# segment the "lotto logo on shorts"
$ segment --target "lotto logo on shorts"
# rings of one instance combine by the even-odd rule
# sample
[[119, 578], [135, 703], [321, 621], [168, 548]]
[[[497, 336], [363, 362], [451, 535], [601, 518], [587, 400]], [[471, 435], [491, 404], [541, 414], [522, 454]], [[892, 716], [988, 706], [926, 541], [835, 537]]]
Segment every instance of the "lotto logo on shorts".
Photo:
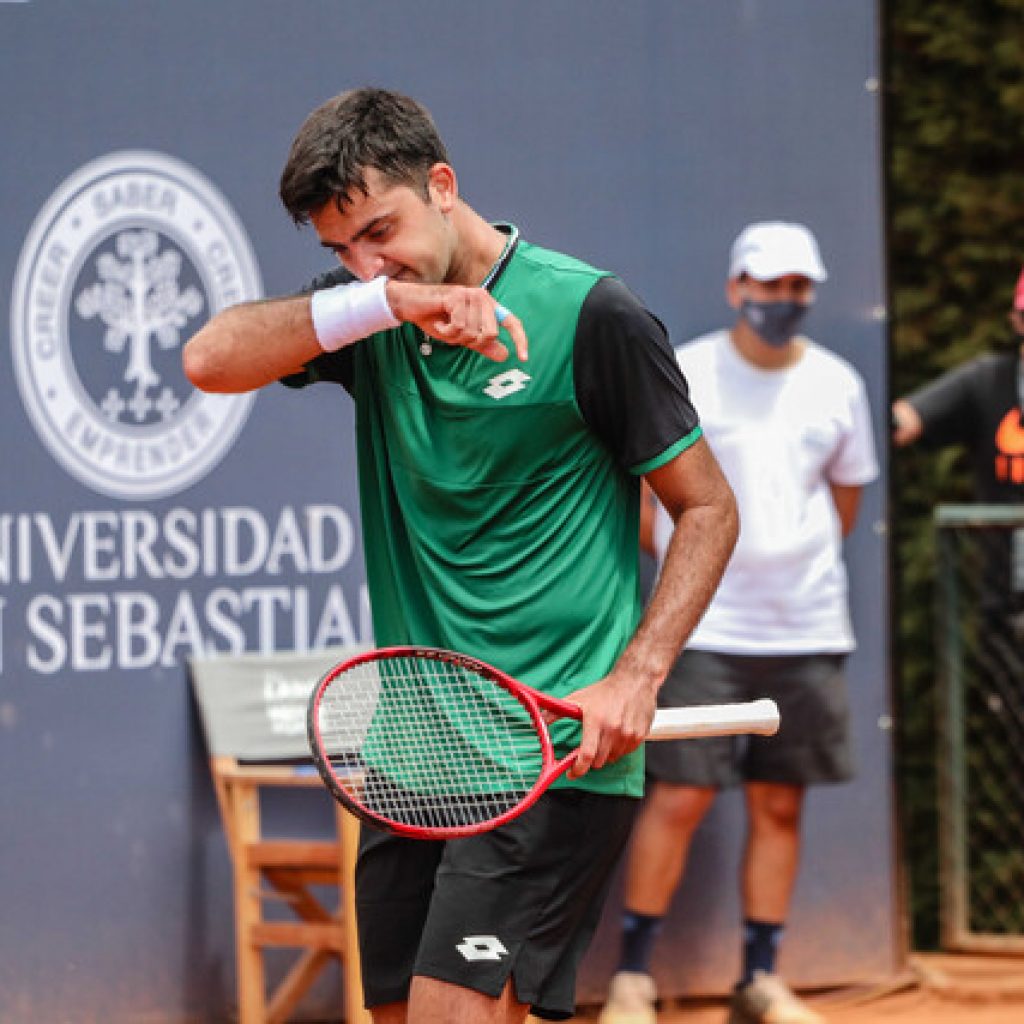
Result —
[[490, 378], [488, 385], [484, 390], [485, 394], [494, 399], [498, 400], [525, 389], [527, 382], [531, 380], [530, 376], [519, 368], [509, 370]]
[[457, 951], [468, 961], [472, 962], [481, 960], [494, 961], [500, 960], [501, 956], [508, 954], [508, 950], [496, 936], [467, 936], [456, 947]]

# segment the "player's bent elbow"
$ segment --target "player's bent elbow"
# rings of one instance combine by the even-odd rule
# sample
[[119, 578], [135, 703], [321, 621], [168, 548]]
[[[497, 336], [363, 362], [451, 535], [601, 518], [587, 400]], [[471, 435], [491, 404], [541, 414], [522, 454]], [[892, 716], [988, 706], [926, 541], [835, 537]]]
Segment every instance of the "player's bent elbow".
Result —
[[734, 548], [739, 536], [740, 522], [739, 508], [732, 488], [723, 478], [717, 502], [718, 510], [717, 520], [720, 524], [723, 536], [730, 551]]
[[243, 389], [230, 372], [230, 363], [227, 357], [231, 342], [231, 328], [223, 323], [226, 313], [221, 313], [216, 316], [185, 344], [182, 354], [182, 365], [186, 378], [201, 391], [215, 393], [232, 393]]
[[216, 361], [212, 359], [208, 348], [200, 334], [192, 338], [184, 347], [182, 354], [182, 366], [186, 377], [197, 389], [207, 392], [218, 392], [224, 389], [218, 386], [218, 376], [216, 372]]

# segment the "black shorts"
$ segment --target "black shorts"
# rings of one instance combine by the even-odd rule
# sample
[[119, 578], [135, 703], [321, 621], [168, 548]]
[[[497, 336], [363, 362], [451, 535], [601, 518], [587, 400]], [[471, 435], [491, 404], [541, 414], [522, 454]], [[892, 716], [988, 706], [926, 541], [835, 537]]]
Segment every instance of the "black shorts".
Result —
[[597, 926], [615, 866], [626, 843], [639, 800], [627, 797], [599, 795], [573, 788], [548, 791], [531, 810], [496, 831], [444, 843], [401, 838], [363, 827], [356, 876], [357, 915], [365, 1000], [368, 1008], [407, 999], [413, 975], [428, 976], [497, 997], [512, 976], [516, 999], [532, 1005], [533, 1014], [544, 1019], [564, 1020], [574, 1013], [576, 971]]
[[724, 703], [770, 697], [778, 704], [781, 720], [779, 732], [773, 737], [751, 736], [651, 742], [646, 745], [647, 775], [651, 779], [684, 785], [723, 788], [749, 781], [804, 785], [845, 782], [854, 776], [843, 654], [820, 654], [781, 656], [752, 656], [685, 650], [659, 692], [658, 705], [665, 707], [690, 704]]

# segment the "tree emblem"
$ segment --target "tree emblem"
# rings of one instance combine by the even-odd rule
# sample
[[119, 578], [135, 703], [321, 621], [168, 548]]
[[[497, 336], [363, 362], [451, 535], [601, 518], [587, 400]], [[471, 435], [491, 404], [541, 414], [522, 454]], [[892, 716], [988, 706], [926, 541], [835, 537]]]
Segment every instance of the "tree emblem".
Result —
[[157, 401], [151, 399], [148, 392], [162, 381], [152, 364], [151, 345], [153, 339], [163, 350], [179, 346], [181, 329], [204, 308], [204, 297], [192, 285], [181, 291], [178, 284], [182, 258], [177, 250], [169, 249], [160, 254], [158, 233], [151, 230], [128, 230], [117, 234], [115, 242], [116, 257], [109, 252], [101, 254], [95, 262], [99, 281], [83, 289], [75, 303], [76, 311], [86, 320], [97, 316], [105, 324], [104, 349], [118, 354], [128, 348], [128, 364], [122, 380], [136, 387], [127, 403], [117, 388], [110, 388], [100, 407], [109, 421], [117, 422], [126, 408], [140, 424], [154, 408], [165, 422], [181, 404], [169, 387], [164, 387]]

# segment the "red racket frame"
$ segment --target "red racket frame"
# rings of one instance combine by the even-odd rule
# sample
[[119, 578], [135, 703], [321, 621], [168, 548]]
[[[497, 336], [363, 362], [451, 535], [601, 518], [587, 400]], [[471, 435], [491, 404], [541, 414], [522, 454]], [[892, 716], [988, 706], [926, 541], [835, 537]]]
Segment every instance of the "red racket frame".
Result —
[[[364, 652], [341, 663], [326, 673], [313, 690], [308, 708], [307, 729], [314, 762], [323, 780], [334, 797], [360, 820], [390, 833], [418, 839], [443, 840], [467, 837], [497, 828], [528, 810], [557, 778], [570, 768], [576, 757], [576, 751], [556, 760], [544, 712], [579, 721], [583, 715], [578, 705], [540, 692], [483, 661], [463, 654], [438, 648], [419, 646], [393, 646]], [[515, 697], [527, 711], [537, 731], [540, 742], [542, 767], [535, 783], [517, 804], [497, 817], [468, 825], [425, 827], [394, 822], [373, 813], [354, 800], [336, 778], [330, 759], [323, 747], [317, 711], [324, 691], [339, 675], [363, 664], [397, 657], [427, 659], [466, 668], [494, 682]]]

